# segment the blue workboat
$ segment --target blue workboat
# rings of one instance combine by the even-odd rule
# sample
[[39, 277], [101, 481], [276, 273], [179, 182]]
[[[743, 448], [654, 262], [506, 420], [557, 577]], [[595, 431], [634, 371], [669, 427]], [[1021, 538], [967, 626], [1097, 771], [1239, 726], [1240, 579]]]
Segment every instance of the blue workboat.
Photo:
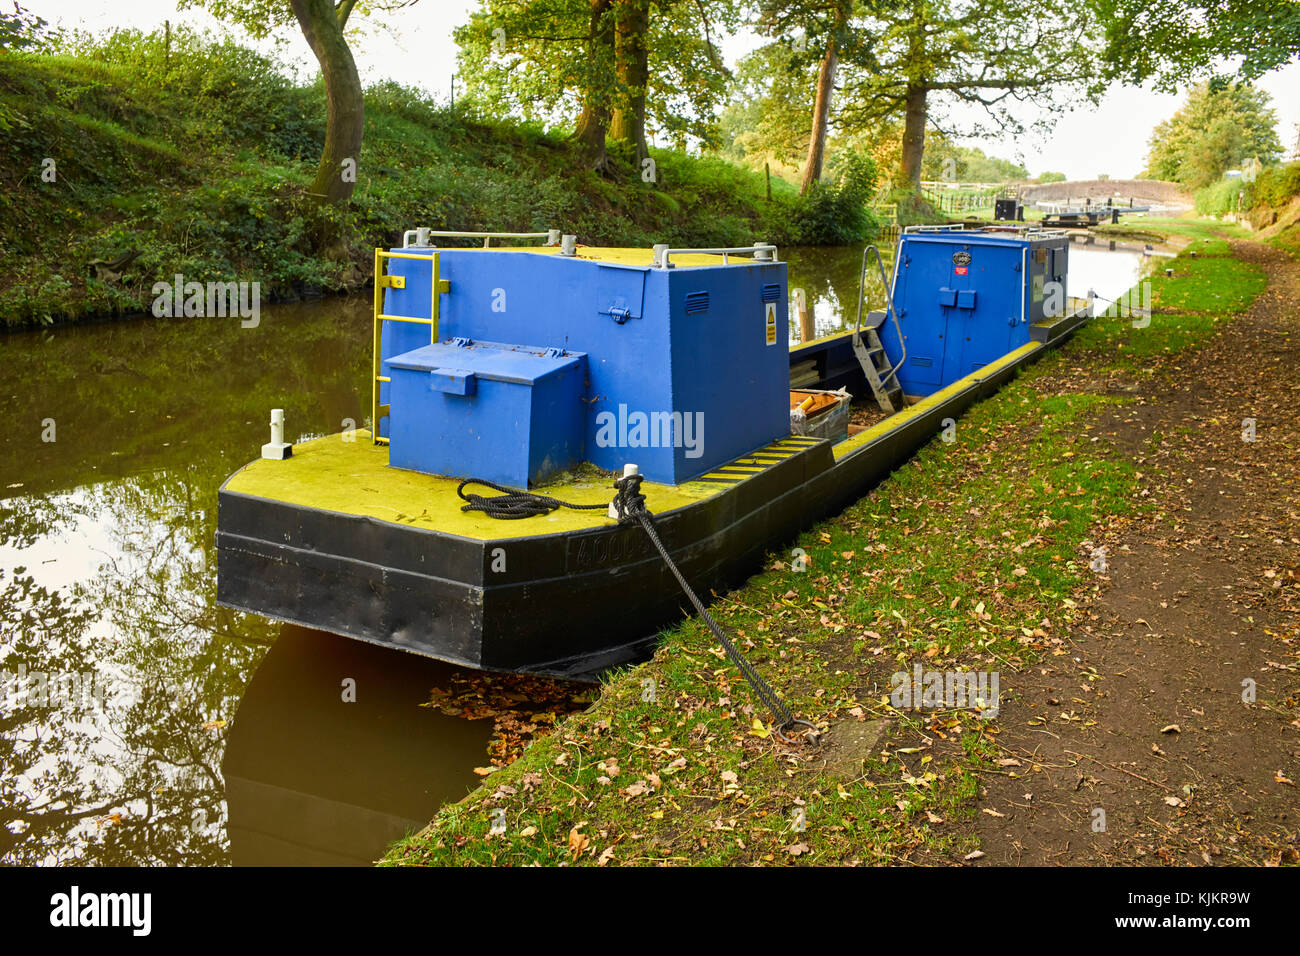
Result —
[[[1087, 321], [1087, 303], [1064, 298], [1069, 241], [1064, 233], [1017, 227], [905, 229], [889, 277], [871, 246], [864, 253], [862, 270], [877, 269], [893, 295], [885, 310], [858, 312], [853, 330], [788, 347], [789, 295], [785, 263], [771, 244], [722, 249], [602, 249], [579, 246], [571, 236], [539, 234], [544, 246], [449, 248], [434, 245], [452, 235], [412, 229], [401, 247], [376, 251], [373, 392], [370, 428], [288, 445], [276, 434], [262, 457], [229, 477], [218, 495], [218, 600], [234, 607], [475, 668], [581, 677], [643, 657], [658, 630], [682, 616], [688, 603], [655, 541], [622, 511], [631, 479], [668, 556], [697, 591], [730, 587], [758, 569], [766, 552], [855, 500], [906, 460], [940, 428]], [[868, 428], [848, 424], [850, 400], [878, 405], [885, 417]]]

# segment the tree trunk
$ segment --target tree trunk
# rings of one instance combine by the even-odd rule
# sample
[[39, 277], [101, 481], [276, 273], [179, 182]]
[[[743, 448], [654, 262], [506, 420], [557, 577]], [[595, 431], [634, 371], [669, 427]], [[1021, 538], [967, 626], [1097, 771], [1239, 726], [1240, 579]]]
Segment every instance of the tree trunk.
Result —
[[327, 96], [327, 130], [319, 167], [309, 192], [326, 202], [336, 203], [346, 201], [354, 190], [364, 129], [364, 110], [361, 81], [343, 30], [351, 4], [346, 4], [337, 15], [332, 0], [289, 0], [304, 35], [320, 64]]
[[905, 121], [902, 144], [902, 154], [900, 170], [900, 184], [909, 186], [913, 192], [920, 193], [921, 175], [927, 115], [927, 90], [924, 86], [914, 85], [908, 88], [905, 104]]
[[827, 47], [820, 69], [817, 84], [809, 149], [802, 179], [801, 194], [806, 194], [822, 175], [831, 99], [837, 69], [838, 57], [834, 37], [828, 40]]
[[638, 166], [648, 154], [645, 132], [646, 92], [648, 81], [648, 53], [647, 38], [650, 16], [650, 0], [621, 0], [615, 30], [615, 53], [616, 75], [620, 88], [620, 105], [614, 109], [609, 131], [614, 141], [628, 143], [634, 149]]
[[[591, 160], [595, 170], [602, 171], [607, 168], [606, 135], [609, 122], [609, 112], [604, 93], [597, 88], [589, 87], [582, 94], [582, 109], [575, 127], [574, 136]], [[597, 63], [612, 52], [613, 40], [613, 25], [604, 19], [614, 0], [590, 0], [590, 20], [588, 40], [588, 54], [592, 63]]]

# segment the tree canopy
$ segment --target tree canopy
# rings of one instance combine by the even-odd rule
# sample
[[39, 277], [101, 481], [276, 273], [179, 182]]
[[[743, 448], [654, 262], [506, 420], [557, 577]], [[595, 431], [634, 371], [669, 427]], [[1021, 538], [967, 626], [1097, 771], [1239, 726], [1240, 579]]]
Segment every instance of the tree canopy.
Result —
[[590, 144], [602, 166], [605, 135], [645, 156], [647, 128], [681, 146], [693, 137], [710, 146], [718, 141], [717, 118], [730, 76], [716, 45], [722, 31], [734, 29], [739, 19], [736, 4], [721, 0], [482, 0], [481, 7], [455, 35], [460, 48], [460, 73], [469, 95], [481, 107], [496, 113], [507, 112], [554, 126], [574, 125], [575, 134]]
[[1247, 83], [1238, 83], [1218, 88], [1204, 81], [1190, 90], [1185, 104], [1168, 120], [1158, 125], [1152, 135], [1147, 170], [1149, 176], [1182, 183], [1195, 190], [1219, 180], [1227, 170], [1238, 167], [1246, 159], [1255, 159], [1266, 165], [1275, 162], [1283, 151], [1275, 130], [1276, 115], [1265, 92]]
[[1151, 81], [1160, 89], [1172, 91], [1193, 76], [1211, 73], [1226, 59], [1242, 58], [1241, 67], [1235, 71], [1237, 79], [1252, 80], [1300, 56], [1300, 4], [1292, 0], [1091, 0], [1105, 29], [1106, 42], [1105, 59], [1108, 77], [1132, 83]]

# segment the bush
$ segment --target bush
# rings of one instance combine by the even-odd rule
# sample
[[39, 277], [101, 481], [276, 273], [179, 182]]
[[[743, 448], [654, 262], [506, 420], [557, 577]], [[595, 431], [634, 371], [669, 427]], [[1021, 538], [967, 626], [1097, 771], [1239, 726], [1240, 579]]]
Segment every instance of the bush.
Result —
[[1202, 216], [1221, 217], [1238, 212], [1238, 197], [1242, 194], [1243, 184], [1240, 179], [1231, 179], [1225, 178], [1214, 184], [1196, 191], [1194, 199], [1196, 212]]
[[877, 188], [878, 174], [875, 162], [868, 156], [850, 152], [839, 153], [831, 171], [834, 178], [829, 182], [816, 182], [795, 206], [791, 223], [792, 241], [797, 244], [814, 245], [844, 245], [867, 239], [879, 234], [879, 222], [868, 205]]
[[1252, 207], [1264, 206], [1279, 207], [1286, 205], [1300, 192], [1300, 162], [1264, 170], [1250, 186], [1247, 196], [1247, 204]]

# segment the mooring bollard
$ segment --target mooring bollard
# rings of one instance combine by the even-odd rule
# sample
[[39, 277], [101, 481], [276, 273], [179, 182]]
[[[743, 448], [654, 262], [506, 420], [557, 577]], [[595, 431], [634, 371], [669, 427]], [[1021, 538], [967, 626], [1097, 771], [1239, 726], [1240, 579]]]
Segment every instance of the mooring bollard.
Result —
[[274, 408], [271, 412], [270, 426], [271, 432], [271, 438], [270, 442], [262, 446], [262, 458], [273, 460], [284, 460], [292, 455], [292, 443], [284, 442], [284, 409]]

